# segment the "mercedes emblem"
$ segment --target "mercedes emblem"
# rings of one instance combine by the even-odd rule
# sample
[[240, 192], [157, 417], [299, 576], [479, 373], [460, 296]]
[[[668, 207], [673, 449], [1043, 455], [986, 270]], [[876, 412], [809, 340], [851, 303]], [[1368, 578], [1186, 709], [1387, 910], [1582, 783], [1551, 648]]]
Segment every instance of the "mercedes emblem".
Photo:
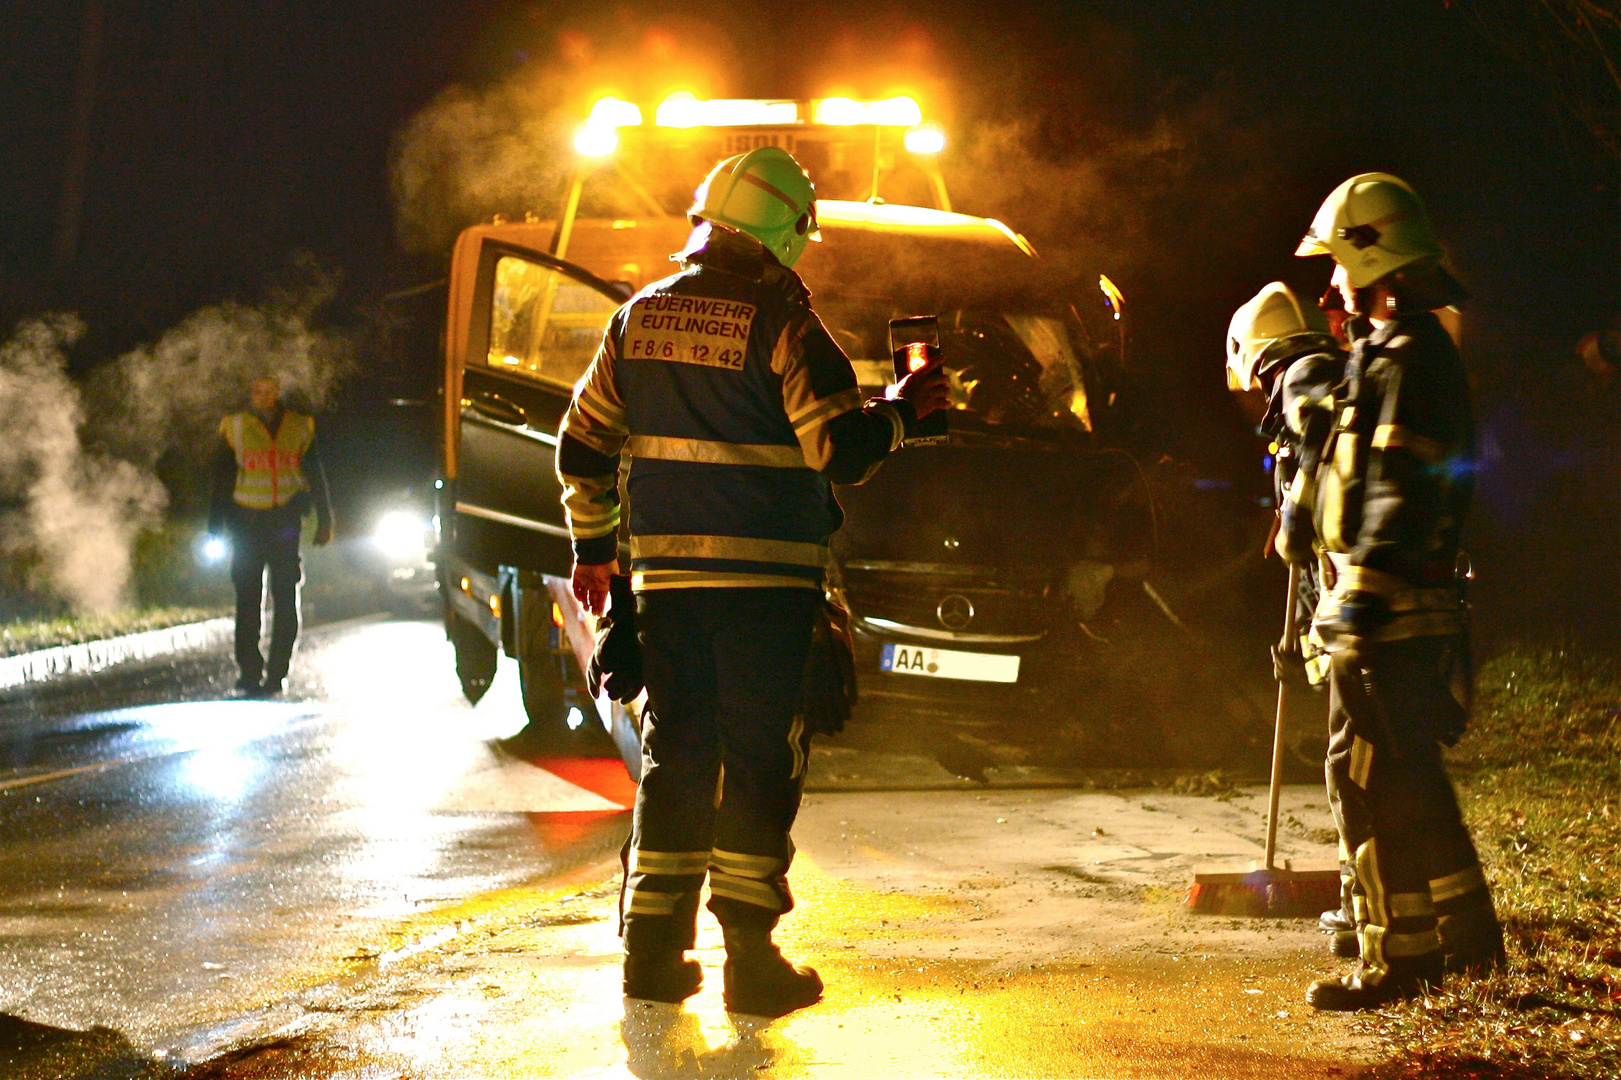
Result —
[[965, 629], [973, 619], [975, 612], [972, 602], [965, 595], [953, 594], [945, 597], [940, 603], [937, 609], [937, 616], [941, 624], [949, 630], [958, 631]]

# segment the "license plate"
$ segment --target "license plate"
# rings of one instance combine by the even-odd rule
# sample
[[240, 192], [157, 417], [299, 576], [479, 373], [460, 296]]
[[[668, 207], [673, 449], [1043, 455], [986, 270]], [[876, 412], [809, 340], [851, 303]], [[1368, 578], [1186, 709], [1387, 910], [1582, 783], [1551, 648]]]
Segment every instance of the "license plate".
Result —
[[1017, 655], [985, 654], [887, 643], [882, 646], [880, 666], [886, 672], [941, 678], [1004, 683], [1016, 683], [1021, 659]]

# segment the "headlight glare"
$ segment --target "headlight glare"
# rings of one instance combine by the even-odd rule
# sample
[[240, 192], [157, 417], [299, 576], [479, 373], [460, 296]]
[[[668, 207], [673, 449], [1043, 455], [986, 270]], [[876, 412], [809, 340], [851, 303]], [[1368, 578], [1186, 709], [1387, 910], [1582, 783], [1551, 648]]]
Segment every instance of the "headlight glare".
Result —
[[404, 511], [390, 511], [380, 518], [373, 535], [374, 543], [383, 554], [392, 559], [402, 560], [423, 556], [427, 548], [426, 536], [428, 527], [424, 521], [414, 514]]

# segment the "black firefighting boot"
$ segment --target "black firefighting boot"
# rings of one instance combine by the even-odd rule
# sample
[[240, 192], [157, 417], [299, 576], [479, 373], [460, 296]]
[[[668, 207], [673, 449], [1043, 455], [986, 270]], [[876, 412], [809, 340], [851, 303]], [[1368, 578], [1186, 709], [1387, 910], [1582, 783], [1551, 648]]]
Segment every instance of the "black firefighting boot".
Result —
[[1330, 952], [1337, 957], [1349, 959], [1356, 959], [1360, 957], [1360, 939], [1355, 930], [1337, 930], [1332, 933]]
[[623, 966], [623, 992], [626, 997], [651, 1001], [678, 1003], [699, 992], [703, 981], [701, 966], [696, 960], [686, 959], [682, 951], [661, 951], [654, 953], [627, 953]]
[[1310, 985], [1307, 994], [1308, 1003], [1317, 1009], [1327, 1011], [1358, 1011], [1378, 1008], [1390, 1003], [1411, 998], [1440, 988], [1444, 975], [1442, 953], [1435, 951], [1421, 956], [1390, 960], [1390, 970], [1376, 982], [1364, 981], [1368, 972], [1365, 963], [1359, 963], [1353, 972], [1340, 978], [1317, 981]]
[[724, 968], [724, 1003], [729, 1012], [772, 1018], [780, 1017], [818, 1002], [822, 996], [823, 984], [817, 973], [809, 967], [790, 964], [771, 941], [769, 930], [762, 926], [723, 926], [727, 958]]
[[1330, 953], [1337, 957], [1355, 959], [1360, 956], [1360, 945], [1356, 930], [1356, 924], [1352, 913], [1352, 901], [1349, 881], [1344, 879], [1342, 863], [1342, 908], [1324, 911], [1319, 915], [1319, 929], [1332, 935]]
[[1322, 912], [1319, 917], [1319, 927], [1321, 931], [1334, 933], [1349, 932], [1354, 933], [1356, 928], [1354, 921], [1343, 909], [1335, 909]]
[[1507, 965], [1502, 930], [1488, 898], [1484, 909], [1476, 908], [1440, 918], [1438, 926], [1447, 972], [1479, 977]]

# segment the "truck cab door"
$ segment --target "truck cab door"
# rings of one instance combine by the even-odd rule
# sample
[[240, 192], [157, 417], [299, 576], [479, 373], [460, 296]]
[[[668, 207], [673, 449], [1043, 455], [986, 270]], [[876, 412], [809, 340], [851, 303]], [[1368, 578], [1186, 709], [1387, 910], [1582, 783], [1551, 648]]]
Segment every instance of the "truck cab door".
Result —
[[584, 374], [600, 344], [607, 321], [628, 296], [628, 287], [608, 283], [582, 269], [504, 237], [486, 235], [496, 227], [470, 228], [458, 241], [452, 265], [446, 347], [443, 462], [447, 497], [441, 501], [442, 552], [463, 567], [493, 575], [501, 566], [561, 577], [570, 573], [572, 550], [554, 468], [557, 433], [576, 381]]

